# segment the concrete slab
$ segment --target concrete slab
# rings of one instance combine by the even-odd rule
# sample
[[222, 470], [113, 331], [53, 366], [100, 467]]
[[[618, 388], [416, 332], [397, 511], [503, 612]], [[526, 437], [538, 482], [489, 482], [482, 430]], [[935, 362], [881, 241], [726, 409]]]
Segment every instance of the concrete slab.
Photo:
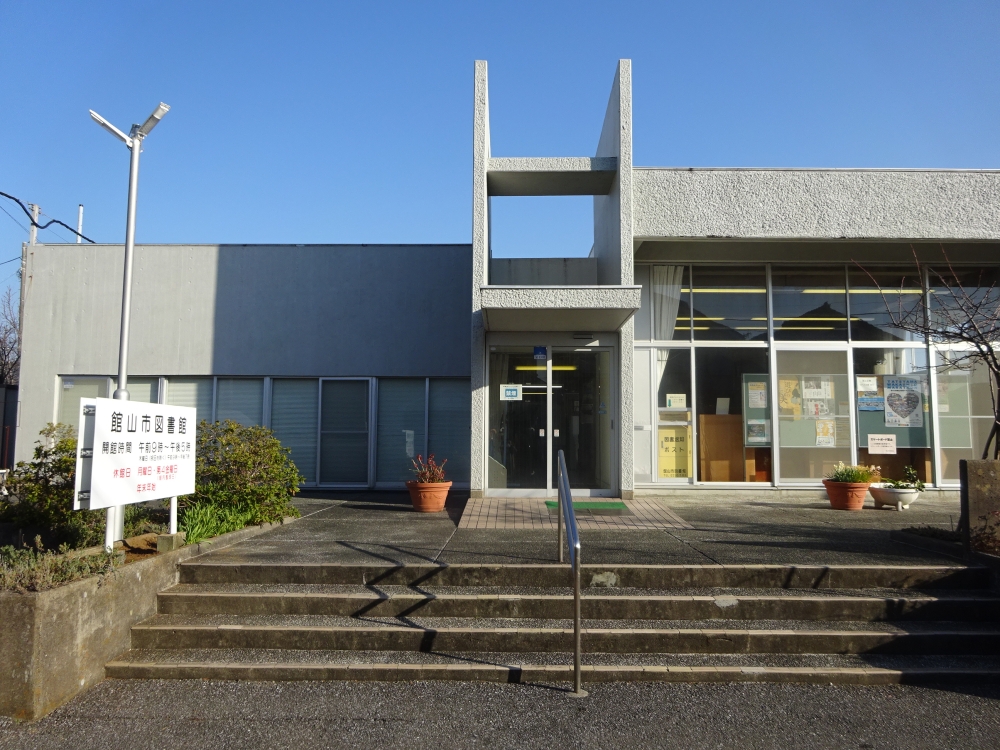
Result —
[[[907, 511], [865, 509], [855, 513], [832, 510], [817, 492], [759, 494], [752, 497], [694, 490], [648, 501], [665, 506], [680, 523], [664, 529], [620, 528], [581, 531], [584, 562], [606, 564], [757, 564], [866, 565], [953, 564], [955, 560], [890, 540], [889, 531], [925, 524], [948, 528], [958, 520], [958, 500], [942, 493], [927, 493]], [[295, 524], [277, 529], [253, 540], [212, 553], [213, 561], [231, 563], [276, 563], [311, 562], [388, 564], [421, 563], [547, 563], [556, 561], [555, 529], [471, 529], [458, 526], [469, 501], [466, 493], [453, 493], [445, 512], [433, 514], [414, 513], [405, 492], [354, 492], [310, 493], [294, 502], [305, 516]]]

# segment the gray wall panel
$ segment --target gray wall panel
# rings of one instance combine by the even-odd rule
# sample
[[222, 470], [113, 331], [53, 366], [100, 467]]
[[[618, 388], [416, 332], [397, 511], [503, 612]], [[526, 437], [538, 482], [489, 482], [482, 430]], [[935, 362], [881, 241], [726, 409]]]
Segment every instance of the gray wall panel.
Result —
[[[129, 375], [360, 376], [469, 376], [471, 359], [468, 297], [473, 263], [469, 245], [357, 246], [145, 246], [136, 247]], [[28, 457], [38, 431], [54, 417], [57, 375], [116, 374], [123, 261], [123, 247], [110, 245], [29, 246], [25, 270], [21, 410], [17, 458]]]

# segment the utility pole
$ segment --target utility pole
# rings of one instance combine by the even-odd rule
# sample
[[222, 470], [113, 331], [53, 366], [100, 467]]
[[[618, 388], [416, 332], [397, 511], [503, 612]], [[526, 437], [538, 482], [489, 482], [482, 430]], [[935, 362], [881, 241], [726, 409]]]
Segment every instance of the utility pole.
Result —
[[35, 204], [28, 204], [29, 208], [31, 211], [31, 216], [32, 222], [29, 229], [29, 245], [35, 245], [37, 241], [37, 225], [40, 214], [40, 207]]
[[84, 212], [84, 208], [83, 204], [79, 204], [78, 207], [77, 235], [76, 242], [78, 244], [82, 243], [83, 219]]

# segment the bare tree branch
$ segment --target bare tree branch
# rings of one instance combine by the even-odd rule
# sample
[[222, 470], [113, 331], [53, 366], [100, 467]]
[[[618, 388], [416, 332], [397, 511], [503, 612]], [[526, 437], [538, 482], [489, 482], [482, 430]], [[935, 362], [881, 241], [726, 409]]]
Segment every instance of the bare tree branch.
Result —
[[984, 365], [990, 372], [994, 423], [983, 449], [983, 460], [989, 456], [991, 443], [995, 442], [994, 457], [1000, 456], [1000, 319], [1000, 288], [996, 269], [956, 269], [941, 244], [942, 264], [926, 268], [911, 244], [920, 290], [919, 300], [904, 305], [905, 276], [901, 281], [899, 291], [887, 293], [874, 274], [855, 261], [879, 290], [891, 325], [895, 328], [921, 336], [924, 340], [948, 347], [941, 363], [933, 365], [941, 370], [970, 369], [977, 365]]
[[19, 381], [19, 370], [21, 350], [19, 324], [19, 305], [12, 289], [8, 287], [0, 298], [0, 385], [16, 385]]

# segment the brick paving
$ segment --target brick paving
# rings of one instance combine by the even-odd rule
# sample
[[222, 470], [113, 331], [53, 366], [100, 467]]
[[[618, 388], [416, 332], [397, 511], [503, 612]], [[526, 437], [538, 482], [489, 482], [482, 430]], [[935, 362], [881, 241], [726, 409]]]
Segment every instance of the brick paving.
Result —
[[[555, 512], [550, 512], [545, 503], [546, 498], [491, 498], [470, 499], [465, 506], [458, 529], [556, 529], [558, 520]], [[690, 529], [694, 528], [675, 513], [661, 500], [654, 498], [636, 498], [625, 502], [631, 514], [625, 515], [603, 515], [584, 510], [577, 510], [578, 527], [582, 530], [640, 530]]]

